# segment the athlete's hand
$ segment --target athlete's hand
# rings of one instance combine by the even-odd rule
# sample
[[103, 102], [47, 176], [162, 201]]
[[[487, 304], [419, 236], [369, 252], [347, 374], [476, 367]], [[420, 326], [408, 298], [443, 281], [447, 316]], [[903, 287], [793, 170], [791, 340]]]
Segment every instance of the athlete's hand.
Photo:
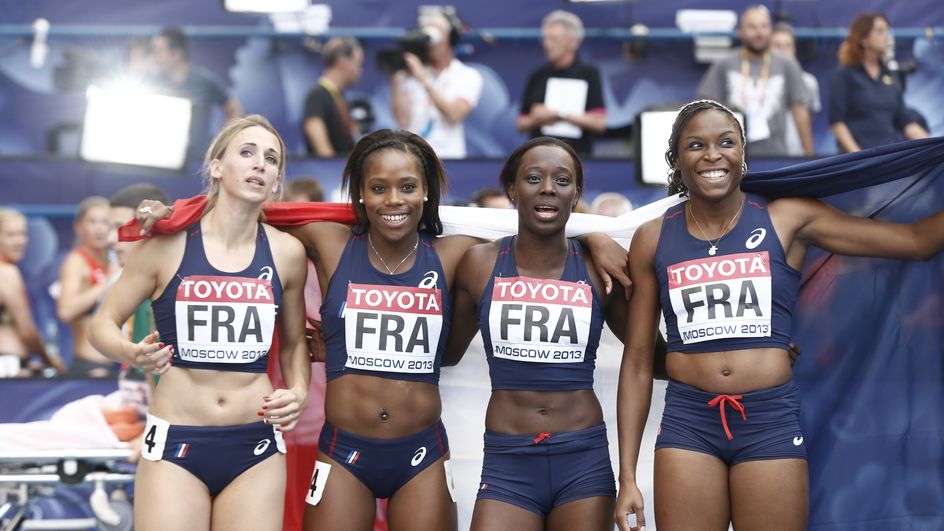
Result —
[[324, 362], [326, 359], [326, 350], [321, 322], [309, 318], [307, 319], [308, 325], [306, 329], [306, 336], [309, 352], [310, 361], [315, 362]]
[[581, 240], [586, 244], [591, 254], [595, 268], [604, 284], [607, 296], [612, 290], [612, 280], [616, 279], [624, 288], [625, 300], [629, 300], [632, 291], [628, 263], [628, 253], [624, 248], [608, 236], [602, 233], [591, 233]]
[[258, 414], [263, 417], [264, 422], [275, 425], [278, 430], [285, 432], [289, 431], [294, 428], [299, 418], [304, 405], [303, 401], [296, 392], [289, 389], [284, 389], [280, 388], [275, 390], [268, 395], [263, 397], [264, 401], [261, 409]]
[[172, 364], [173, 346], [158, 342], [156, 342], [159, 336], [158, 332], [154, 331], [137, 343], [132, 345], [132, 349], [130, 355], [132, 365], [141, 369], [151, 374], [160, 375], [168, 371]]
[[[644, 503], [642, 494], [635, 483], [627, 486], [621, 485], [614, 509], [614, 520], [618, 527], [619, 531], [645, 531], [645, 524]], [[635, 526], [629, 525], [635, 522]]]
[[788, 354], [790, 358], [791, 368], [795, 363], [797, 359], [800, 355], [802, 351], [800, 347], [791, 341], [788, 345]]
[[135, 213], [135, 218], [141, 225], [141, 235], [145, 236], [150, 234], [152, 227], [160, 220], [168, 217], [174, 212], [172, 208], [158, 201], [152, 200], [143, 200], [138, 206]]

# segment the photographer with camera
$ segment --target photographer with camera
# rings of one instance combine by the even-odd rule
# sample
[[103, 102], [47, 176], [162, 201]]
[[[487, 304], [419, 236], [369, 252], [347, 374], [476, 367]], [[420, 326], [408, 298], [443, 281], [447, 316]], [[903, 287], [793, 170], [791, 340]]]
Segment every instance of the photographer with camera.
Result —
[[[454, 14], [442, 12], [423, 14], [419, 17], [419, 30], [400, 40], [401, 47], [405, 50], [425, 51], [425, 55], [406, 51], [402, 53], [405, 68], [398, 69], [391, 74], [392, 111], [400, 126], [424, 137], [440, 158], [464, 158], [466, 154], [464, 120], [478, 103], [483, 83], [482, 76], [476, 71], [455, 58], [454, 49], [460, 37], [460, 23]], [[415, 48], [416, 43], [424, 41], [426, 47]], [[384, 62], [381, 56], [381, 69]]]

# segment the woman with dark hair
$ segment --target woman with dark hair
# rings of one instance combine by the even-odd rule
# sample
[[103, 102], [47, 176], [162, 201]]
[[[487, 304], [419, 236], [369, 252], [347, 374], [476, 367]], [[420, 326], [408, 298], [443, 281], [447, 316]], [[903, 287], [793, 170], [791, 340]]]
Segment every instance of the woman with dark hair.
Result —
[[829, 94], [829, 122], [842, 152], [848, 152], [898, 142], [903, 135], [905, 139], [916, 139], [928, 137], [928, 133], [915, 118], [915, 113], [906, 107], [903, 98], [903, 88], [897, 76], [886, 67], [885, 61], [891, 38], [888, 19], [881, 13], [867, 12], [856, 16], [850, 24], [847, 37], [841, 45], [838, 54], [841, 67], [830, 77]]
[[472, 247], [463, 257], [456, 274], [454, 327], [447, 351], [450, 363], [461, 357], [475, 333], [481, 330], [489, 365], [492, 392], [486, 414], [485, 453], [482, 476], [472, 520], [472, 530], [610, 530], [615, 487], [602, 411], [593, 389], [593, 372], [604, 319], [622, 340], [627, 305], [619, 290], [606, 291], [583, 244], [565, 237], [565, 226], [584, 189], [583, 165], [573, 148], [556, 138], [540, 137], [524, 143], [509, 156], [500, 175], [500, 185], [518, 211], [518, 234]]
[[[650, 404], [653, 350], [661, 307], [668, 328], [666, 364], [669, 380], [655, 455], [655, 516], [659, 529], [727, 529], [731, 522], [737, 529], [806, 530], [808, 506], [808, 476], [805, 445], [799, 421], [799, 399], [792, 375], [788, 343], [802, 264], [809, 244], [840, 254], [925, 260], [944, 248], [944, 211], [907, 225], [854, 217], [811, 198], [786, 198], [769, 201], [739, 189], [745, 173], [743, 129], [730, 110], [712, 100], [700, 100], [683, 106], [673, 126], [666, 158], [672, 170], [669, 193], [685, 192], [689, 199], [639, 227], [630, 247], [630, 269], [634, 290], [629, 307], [629, 327], [620, 374], [618, 409], [620, 452], [620, 490], [614, 517], [621, 531], [645, 526], [644, 503], [634, 473]], [[630, 515], [635, 514], [636, 526], [630, 526]]]
[[[211, 529], [281, 530], [286, 473], [282, 432], [293, 428], [305, 403], [309, 377], [304, 330], [303, 288], [306, 272], [304, 249], [295, 239], [261, 222], [263, 204], [278, 197], [284, 182], [284, 143], [264, 117], [253, 115], [229, 121], [216, 136], [206, 153], [204, 168], [208, 201], [202, 217], [182, 232], [152, 239], [137, 245], [93, 320], [90, 338], [95, 347], [112, 359], [162, 376], [150, 404], [135, 484], [135, 528], [144, 530]], [[138, 342], [129, 341], [120, 328], [145, 299], [151, 299], [157, 331]], [[265, 372], [278, 330], [278, 352], [287, 388], [274, 389]]]
[[438, 385], [442, 348], [451, 323], [450, 293], [455, 267], [466, 248], [478, 240], [462, 236], [435, 238], [443, 231], [437, 207], [446, 186], [444, 170], [437, 156], [421, 137], [405, 131], [379, 130], [360, 139], [349, 157], [342, 177], [355, 211], [355, 227], [332, 223], [310, 223], [290, 232], [303, 242], [317, 269], [324, 298], [321, 314], [327, 354], [326, 420], [319, 442], [319, 452], [307, 500], [304, 529], [372, 529], [376, 498], [389, 498], [388, 521], [391, 529], [455, 529], [456, 510], [450, 490], [448, 440], [440, 418], [442, 408]]

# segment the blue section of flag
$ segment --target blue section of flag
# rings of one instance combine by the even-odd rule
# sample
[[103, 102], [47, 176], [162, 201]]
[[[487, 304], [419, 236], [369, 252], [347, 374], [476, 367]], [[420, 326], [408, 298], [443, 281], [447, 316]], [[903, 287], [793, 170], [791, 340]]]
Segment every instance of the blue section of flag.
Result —
[[[802, 393], [802, 427], [809, 458], [810, 482], [810, 529], [824, 530], [867, 529], [944, 529], [944, 369], [944, 257], [940, 253], [928, 262], [843, 257], [810, 247], [805, 264], [792, 337], [803, 351], [795, 366], [794, 378]], [[758, 172], [746, 179], [741, 188], [770, 197], [803, 195], [821, 197], [826, 202], [855, 215], [897, 222], [912, 222], [944, 208], [944, 138], [931, 138], [818, 160], [775, 171]]]

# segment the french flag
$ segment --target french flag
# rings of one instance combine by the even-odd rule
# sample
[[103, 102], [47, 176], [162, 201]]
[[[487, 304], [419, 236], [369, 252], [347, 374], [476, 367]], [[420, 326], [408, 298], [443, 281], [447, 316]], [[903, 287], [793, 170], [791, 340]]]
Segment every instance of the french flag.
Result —
[[182, 443], [178, 445], [178, 448], [175, 454], [175, 458], [185, 458], [189, 450], [190, 445], [187, 443]]
[[345, 461], [349, 464], [354, 464], [358, 460], [360, 455], [361, 455], [359, 451], [355, 450], [352, 450]]

